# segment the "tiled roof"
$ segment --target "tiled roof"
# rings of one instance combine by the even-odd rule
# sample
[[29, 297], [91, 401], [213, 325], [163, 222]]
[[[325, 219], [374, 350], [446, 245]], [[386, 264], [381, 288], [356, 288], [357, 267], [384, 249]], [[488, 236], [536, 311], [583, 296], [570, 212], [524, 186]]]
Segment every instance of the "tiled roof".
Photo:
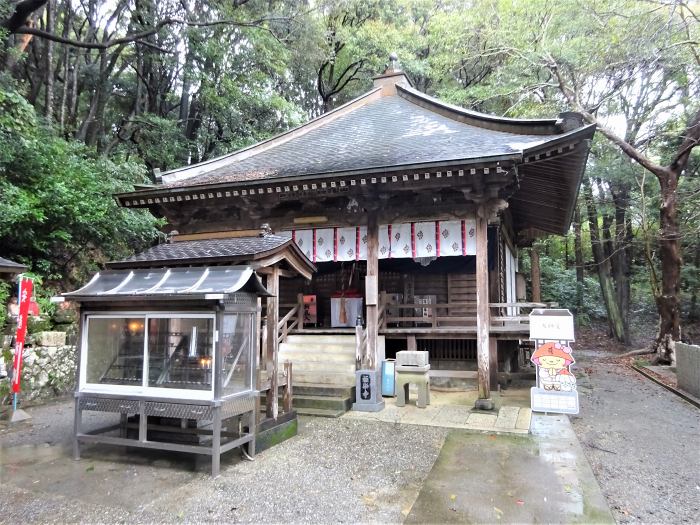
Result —
[[[387, 167], [391, 167], [518, 154], [526, 149], [546, 142], [560, 135], [526, 134], [493, 130], [495, 118], [482, 127], [467, 123], [456, 114], [449, 116], [453, 110], [446, 106], [428, 109], [421, 104], [430, 97], [419, 99], [420, 105], [411, 101], [419, 95], [412, 93], [376, 98], [338, 117], [280, 143], [256, 151], [255, 147], [250, 150], [250, 154], [239, 160], [232, 154], [229, 163], [225, 157], [207, 164], [194, 165], [164, 175], [162, 188], [300, 176]], [[198, 173], [188, 177], [189, 168]], [[527, 132], [527, 125], [521, 125], [522, 130]]]
[[183, 241], [161, 244], [121, 261], [115, 261], [108, 265], [112, 267], [124, 267], [131, 266], [135, 267], [146, 264], [150, 266], [156, 263], [169, 263], [180, 262], [184, 264], [193, 263], [205, 260], [210, 261], [218, 258], [223, 262], [235, 259], [249, 258], [253, 259], [256, 255], [272, 251], [282, 247], [291, 241], [291, 235], [277, 234], [260, 237], [248, 237]]
[[4, 258], [0, 257], [0, 271], [7, 272], [14, 272], [18, 273], [22, 271], [27, 269], [27, 266], [15, 262]]

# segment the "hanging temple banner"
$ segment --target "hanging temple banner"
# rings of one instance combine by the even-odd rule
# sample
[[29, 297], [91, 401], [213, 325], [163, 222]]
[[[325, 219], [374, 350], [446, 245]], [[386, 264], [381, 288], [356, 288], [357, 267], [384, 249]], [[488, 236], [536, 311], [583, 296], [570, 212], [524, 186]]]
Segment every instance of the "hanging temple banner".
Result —
[[[435, 257], [476, 255], [475, 219], [465, 220], [437, 221], [385, 224], [379, 226], [379, 240], [378, 255], [379, 259]], [[353, 227], [321, 228], [292, 230], [293, 239], [311, 262], [329, 262], [367, 260], [367, 231], [365, 226]]]

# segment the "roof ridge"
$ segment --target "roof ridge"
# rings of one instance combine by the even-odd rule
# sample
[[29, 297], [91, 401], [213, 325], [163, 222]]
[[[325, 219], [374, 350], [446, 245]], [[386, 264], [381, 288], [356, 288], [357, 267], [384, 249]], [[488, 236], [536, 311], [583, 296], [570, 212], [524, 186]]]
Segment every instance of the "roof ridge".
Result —
[[462, 123], [489, 130], [522, 134], [522, 128], [527, 128], [528, 134], [543, 135], [555, 135], [563, 132], [562, 126], [563, 118], [522, 119], [492, 115], [471, 110], [452, 104], [447, 103], [424, 93], [414, 88], [401, 85], [397, 85], [397, 92], [400, 97], [419, 106]]
[[334, 121], [339, 118], [361, 107], [377, 98], [381, 98], [381, 87], [375, 87], [369, 91], [330, 111], [312, 119], [298, 126], [246, 147], [221, 156], [194, 164], [177, 168], [161, 173], [157, 176], [164, 185], [198, 176], [219, 168], [221, 163], [247, 159], [309, 132]]

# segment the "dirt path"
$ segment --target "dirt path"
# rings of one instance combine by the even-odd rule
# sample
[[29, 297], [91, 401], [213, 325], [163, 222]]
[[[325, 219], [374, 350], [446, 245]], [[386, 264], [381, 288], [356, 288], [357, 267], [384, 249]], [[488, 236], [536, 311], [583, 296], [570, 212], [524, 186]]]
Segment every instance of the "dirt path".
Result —
[[579, 350], [576, 354], [579, 370], [584, 374], [579, 379], [579, 386], [581, 410], [579, 415], [570, 419], [616, 520], [621, 523], [637, 522], [652, 523], [698, 523], [700, 519], [700, 410], [627, 367], [618, 363], [608, 352], [586, 352]]

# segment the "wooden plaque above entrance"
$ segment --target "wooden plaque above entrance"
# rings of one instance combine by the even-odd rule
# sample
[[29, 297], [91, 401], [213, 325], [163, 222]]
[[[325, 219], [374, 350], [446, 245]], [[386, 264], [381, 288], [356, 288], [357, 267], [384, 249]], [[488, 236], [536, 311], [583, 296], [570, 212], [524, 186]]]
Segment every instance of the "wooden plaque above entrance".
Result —
[[[435, 257], [476, 255], [475, 221], [471, 219], [463, 220], [417, 222], [379, 225], [378, 259]], [[367, 238], [365, 226], [351, 227], [300, 229], [292, 230], [293, 239], [305, 255], [313, 262], [354, 261], [367, 259]]]

